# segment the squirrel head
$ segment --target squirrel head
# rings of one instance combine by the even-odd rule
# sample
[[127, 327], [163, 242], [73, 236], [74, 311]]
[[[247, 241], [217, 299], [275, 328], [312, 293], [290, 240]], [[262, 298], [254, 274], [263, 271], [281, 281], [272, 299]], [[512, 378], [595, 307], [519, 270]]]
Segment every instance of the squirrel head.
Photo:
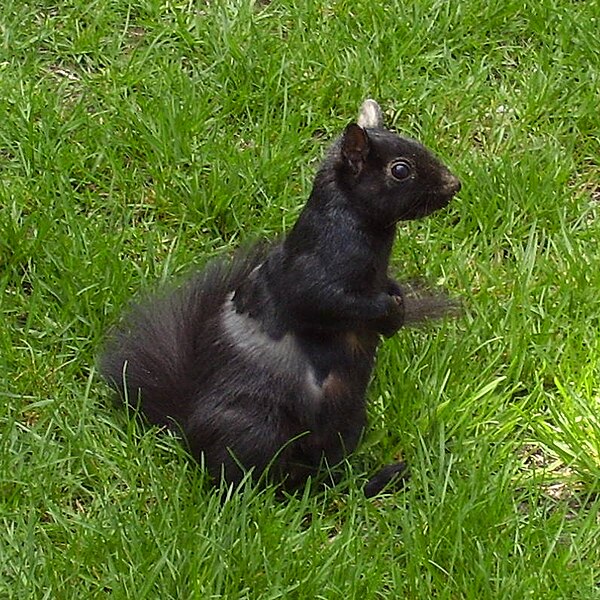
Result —
[[399, 221], [420, 218], [446, 206], [461, 187], [460, 181], [432, 152], [415, 140], [400, 136], [384, 128], [381, 109], [374, 100], [366, 100], [362, 105], [357, 123], [352, 123], [347, 126], [336, 148], [335, 172], [337, 182], [349, 202], [367, 220], [384, 227], [390, 226]]

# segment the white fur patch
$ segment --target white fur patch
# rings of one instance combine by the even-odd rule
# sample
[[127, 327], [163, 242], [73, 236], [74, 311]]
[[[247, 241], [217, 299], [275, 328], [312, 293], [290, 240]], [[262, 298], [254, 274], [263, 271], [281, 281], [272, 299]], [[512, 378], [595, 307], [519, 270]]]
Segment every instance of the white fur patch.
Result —
[[381, 128], [383, 125], [383, 117], [381, 109], [377, 102], [371, 99], [367, 99], [363, 103], [360, 110], [357, 124], [363, 128]]
[[321, 396], [321, 389], [317, 382], [314, 370], [306, 357], [299, 347], [293, 335], [288, 333], [279, 340], [275, 340], [265, 333], [258, 321], [244, 314], [238, 314], [232, 301], [233, 292], [223, 305], [222, 318], [222, 324], [229, 342], [251, 360], [257, 363], [258, 368], [264, 368], [297, 380], [304, 387], [306, 392], [313, 396]]

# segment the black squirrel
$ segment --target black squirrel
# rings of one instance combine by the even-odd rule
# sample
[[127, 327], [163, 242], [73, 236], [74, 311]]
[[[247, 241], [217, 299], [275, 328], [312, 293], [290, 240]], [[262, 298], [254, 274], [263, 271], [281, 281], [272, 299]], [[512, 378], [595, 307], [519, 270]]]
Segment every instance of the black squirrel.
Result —
[[[109, 336], [101, 360], [101, 372], [128, 404], [139, 408], [148, 421], [182, 432], [192, 455], [203, 464], [213, 478], [237, 485], [249, 469], [256, 478], [262, 475], [290, 490], [296, 489], [324, 466], [334, 466], [356, 447], [366, 422], [365, 396], [380, 336], [391, 336], [404, 325], [444, 315], [452, 305], [445, 294], [417, 294], [387, 276], [388, 264], [398, 221], [420, 218], [446, 206], [460, 188], [460, 182], [424, 145], [384, 129], [381, 110], [375, 100], [364, 101], [357, 123], [349, 124], [329, 152], [318, 171], [311, 194], [295, 225], [282, 242], [266, 247], [259, 245], [228, 260], [214, 261], [178, 289], [135, 306]], [[403, 462], [386, 466], [366, 484], [365, 493], [371, 497], [404, 472]]]

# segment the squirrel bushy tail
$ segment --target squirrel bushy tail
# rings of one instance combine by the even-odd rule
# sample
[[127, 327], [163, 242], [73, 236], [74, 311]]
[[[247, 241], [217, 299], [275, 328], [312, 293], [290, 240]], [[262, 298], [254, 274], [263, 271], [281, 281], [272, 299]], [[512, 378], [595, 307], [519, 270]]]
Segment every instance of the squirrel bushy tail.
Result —
[[204, 268], [181, 285], [138, 300], [130, 305], [122, 322], [110, 331], [100, 359], [100, 371], [130, 406], [140, 409], [149, 422], [179, 431], [191, 413], [191, 406], [202, 369], [203, 361], [210, 362], [210, 351], [218, 335], [218, 319], [227, 295], [237, 289], [264, 260], [268, 249], [267, 244], [262, 243], [238, 251], [231, 260], [225, 258], [212, 260]]

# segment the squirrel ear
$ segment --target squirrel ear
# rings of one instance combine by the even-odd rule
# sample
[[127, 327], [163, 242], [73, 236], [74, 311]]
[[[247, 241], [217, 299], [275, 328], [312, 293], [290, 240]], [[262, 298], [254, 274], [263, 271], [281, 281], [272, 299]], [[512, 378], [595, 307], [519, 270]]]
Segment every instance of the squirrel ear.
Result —
[[361, 106], [357, 123], [360, 126], [364, 128], [383, 128], [383, 116], [382, 111], [378, 103], [372, 99], [366, 99]]
[[359, 175], [362, 170], [369, 152], [369, 139], [364, 129], [356, 124], [352, 123], [347, 126], [342, 136], [341, 149], [341, 153], [343, 158], [353, 171], [355, 175]]

